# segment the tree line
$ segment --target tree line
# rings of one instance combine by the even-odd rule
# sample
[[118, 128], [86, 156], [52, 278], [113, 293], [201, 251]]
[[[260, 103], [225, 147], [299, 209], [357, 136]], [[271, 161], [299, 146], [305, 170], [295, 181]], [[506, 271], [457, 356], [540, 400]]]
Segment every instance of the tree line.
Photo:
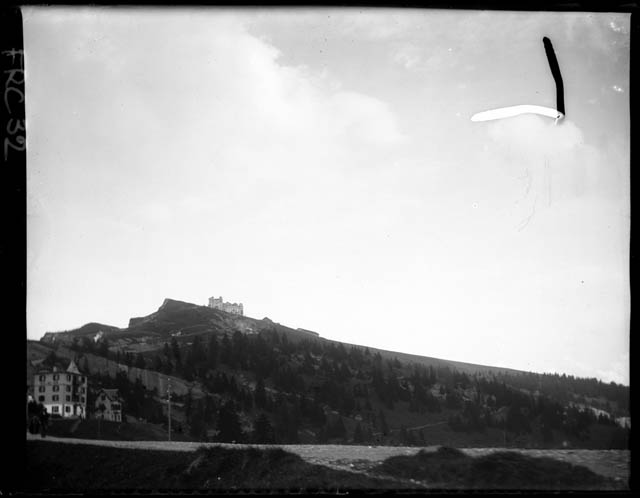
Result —
[[[107, 339], [95, 344], [91, 339], [78, 341], [72, 346], [80, 351], [89, 351], [138, 368], [146, 368], [200, 383], [206, 395], [196, 400], [190, 392], [183, 400], [189, 432], [196, 438], [212, 437], [221, 441], [297, 443], [305, 430], [318, 442], [373, 441], [376, 433], [386, 437], [396, 432], [405, 443], [420, 443], [420, 433], [414, 434], [405, 427], [389, 429], [385, 414], [400, 407], [416, 414], [449, 412], [448, 425], [453, 431], [482, 432], [490, 428], [499, 428], [516, 435], [530, 433], [537, 425], [546, 441], [551, 441], [558, 432], [582, 439], [589, 438], [589, 427], [595, 424], [612, 426], [613, 420], [603, 416], [596, 417], [591, 411], [568, 406], [567, 392], [575, 388], [579, 395], [610, 395], [609, 401], [623, 407], [621, 386], [595, 383], [591, 380], [535, 374], [469, 374], [444, 366], [429, 366], [385, 358], [369, 349], [314, 339], [291, 340], [275, 330], [249, 336], [238, 331], [231, 334], [194, 335], [190, 346], [173, 337], [157, 352], [133, 354], [110, 350]], [[358, 421], [347, 428], [344, 417]]]

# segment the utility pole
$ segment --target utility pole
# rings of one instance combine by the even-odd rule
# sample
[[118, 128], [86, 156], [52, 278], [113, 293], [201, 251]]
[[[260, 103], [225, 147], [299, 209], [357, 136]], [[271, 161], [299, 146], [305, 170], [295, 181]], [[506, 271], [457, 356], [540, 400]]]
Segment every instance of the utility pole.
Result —
[[170, 378], [168, 377], [167, 391], [168, 413], [168, 440], [171, 441], [171, 387]]

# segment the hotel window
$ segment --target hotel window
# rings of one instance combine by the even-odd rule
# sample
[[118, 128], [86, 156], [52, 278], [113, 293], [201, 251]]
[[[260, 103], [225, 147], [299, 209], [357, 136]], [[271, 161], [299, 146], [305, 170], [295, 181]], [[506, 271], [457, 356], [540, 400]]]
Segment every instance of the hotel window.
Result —
[[65, 411], [66, 413], [70, 413], [71, 409], [71, 407], [69, 406], [65, 406]]
[[53, 380], [56, 381], [59, 379], [59, 375], [58, 374], [54, 374], [53, 376]]
[[44, 402], [45, 400], [45, 396], [39, 396], [38, 399], [39, 402]]
[[40, 375], [39, 378], [40, 381], [43, 382], [45, 381], [45, 377], [44, 375]]
[[59, 396], [57, 395], [53, 395], [52, 397], [52, 401], [59, 401]]
[[59, 391], [59, 387], [58, 385], [54, 385], [53, 387], [53, 391], [55, 392]]
[[71, 386], [67, 385], [66, 386], [66, 390], [67, 392], [71, 391]]
[[71, 381], [71, 375], [69, 374], [67, 374], [67, 381]]
[[45, 392], [45, 386], [39, 386], [38, 391], [41, 392]]
[[52, 408], [52, 412], [54, 413], [58, 413], [59, 411], [59, 407], [57, 406], [53, 406]]
[[81, 402], [84, 403], [85, 402], [85, 398], [83, 395], [81, 398]]
[[85, 390], [84, 388], [80, 388], [80, 393], [83, 394], [84, 394]]
[[71, 397], [70, 395], [66, 395], [66, 401], [69, 402], [71, 401]]

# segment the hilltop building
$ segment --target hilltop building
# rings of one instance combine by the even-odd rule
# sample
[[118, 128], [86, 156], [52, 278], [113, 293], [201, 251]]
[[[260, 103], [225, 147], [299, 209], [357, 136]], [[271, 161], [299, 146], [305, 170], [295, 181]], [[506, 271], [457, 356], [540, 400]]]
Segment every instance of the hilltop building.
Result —
[[236, 314], [242, 316], [243, 314], [243, 304], [223, 302], [222, 295], [220, 298], [210, 297], [208, 307], [224, 311], [229, 313]]
[[318, 337], [321, 335], [317, 332], [312, 331], [307, 329], [301, 328], [297, 328], [297, 331], [312, 335]]
[[86, 418], [86, 402], [88, 383], [87, 377], [81, 373], [72, 359], [66, 371], [60, 370], [54, 366], [52, 370], [39, 370], [34, 376], [34, 397], [36, 401], [43, 404], [51, 415], [57, 415], [65, 418], [72, 417]]
[[111, 421], [118, 422], [122, 422], [122, 402], [117, 389], [106, 389], [102, 388], [97, 394], [94, 409], [95, 417]]

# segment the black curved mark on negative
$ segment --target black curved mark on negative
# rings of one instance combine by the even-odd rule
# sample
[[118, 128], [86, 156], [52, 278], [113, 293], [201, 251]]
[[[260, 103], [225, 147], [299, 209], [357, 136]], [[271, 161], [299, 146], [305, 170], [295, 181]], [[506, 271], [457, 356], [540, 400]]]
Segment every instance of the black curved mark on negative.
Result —
[[553, 47], [549, 38], [543, 36], [543, 41], [546, 54], [556, 86], [557, 106], [558, 111], [565, 115], [563, 82], [558, 63]]

